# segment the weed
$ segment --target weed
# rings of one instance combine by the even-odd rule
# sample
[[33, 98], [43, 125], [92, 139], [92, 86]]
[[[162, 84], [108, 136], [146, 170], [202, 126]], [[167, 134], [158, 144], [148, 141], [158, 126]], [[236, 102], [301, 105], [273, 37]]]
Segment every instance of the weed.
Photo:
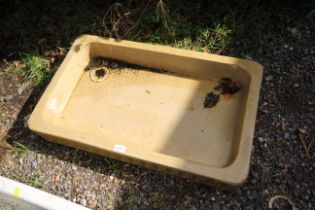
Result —
[[123, 171], [125, 166], [122, 162], [114, 161], [116, 160], [105, 159], [105, 162], [106, 160], [108, 170], [114, 173], [117, 173]]
[[271, 184], [272, 180], [271, 176], [267, 175], [269, 176], [262, 176], [261, 180], [259, 184], [259, 188], [260, 187], [263, 189], [265, 189]]
[[200, 35], [198, 36], [198, 40], [202, 45], [202, 46], [206, 48], [212, 52], [216, 52], [214, 53], [220, 52], [226, 47], [230, 39], [231, 30], [226, 26], [224, 25], [218, 24], [213, 28], [206, 28], [200, 31]]
[[33, 180], [30, 184], [32, 184], [30, 185], [36, 188], [42, 188], [44, 186], [44, 182], [43, 181], [39, 179], [37, 179]]
[[0, 131], [0, 144], [2, 141], [6, 136], [9, 129], [9, 128], [5, 126], [1, 128]]
[[161, 20], [164, 26], [167, 30], [171, 30], [170, 29], [168, 25], [168, 23], [170, 19], [168, 12], [169, 14], [169, 11], [166, 4], [163, 0], [158, 0], [156, 7], [155, 13], [156, 13], [157, 20]]
[[182, 183], [178, 183], [176, 186], [177, 190], [179, 191], [183, 191], [184, 189], [184, 185]]
[[72, 183], [77, 183], [81, 182], [83, 178], [79, 176], [75, 176], [73, 177], [72, 178]]
[[26, 146], [16, 141], [12, 141], [13, 144], [15, 148], [17, 148], [20, 153], [23, 154], [27, 154], [29, 152], [29, 148]]
[[13, 78], [14, 77], [19, 77], [24, 76], [24, 73], [23, 68], [19, 67], [11, 66], [7, 72], [8, 75]]
[[0, 148], [5, 149], [12, 149], [12, 146], [5, 141], [0, 141]]
[[22, 62], [24, 63], [26, 71], [27, 77], [33, 81], [36, 85], [38, 85], [42, 84], [49, 79], [51, 75], [50, 64], [48, 60], [43, 58], [39, 56], [34, 55], [24, 54], [22, 57]]
[[135, 180], [135, 177], [131, 175], [125, 173], [122, 175], [124, 180], [127, 181]]
[[106, 199], [108, 202], [112, 202], [114, 199], [113, 195], [110, 193], [109, 193], [105, 195]]
[[191, 38], [187, 37], [189, 38], [185, 38], [181, 40], [175, 42], [175, 44], [173, 44], [173, 47], [187, 49], [198, 51], [203, 51], [203, 49], [200, 45], [200, 43], [198, 46], [198, 43], [193, 42]]
[[209, 204], [208, 209], [213, 210], [215, 210], [216, 209], [216, 205], [214, 204]]
[[135, 209], [134, 208], [134, 202], [135, 198], [134, 200], [133, 196], [131, 196], [127, 199], [126, 204], [126, 209], [129, 210]]
[[36, 188], [40, 188], [39, 189], [43, 187], [44, 186], [44, 182], [40, 179], [38, 178], [30, 179], [25, 177], [23, 178], [22, 178], [21, 182], [22, 182], [28, 185], [32, 186]]
[[81, 164], [81, 158], [78, 156], [74, 156], [73, 161], [76, 166], [80, 166]]
[[5, 141], [2, 141], [0, 140], [0, 165], [6, 163], [7, 159], [7, 155], [11, 150], [12, 152], [12, 146]]

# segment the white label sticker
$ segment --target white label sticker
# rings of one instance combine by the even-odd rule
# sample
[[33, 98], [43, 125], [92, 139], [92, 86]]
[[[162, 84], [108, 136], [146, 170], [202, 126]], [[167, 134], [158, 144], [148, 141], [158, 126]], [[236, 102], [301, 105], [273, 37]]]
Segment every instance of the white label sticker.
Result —
[[115, 144], [114, 149], [114, 151], [122, 153], [125, 153], [127, 148], [125, 145], [117, 144]]

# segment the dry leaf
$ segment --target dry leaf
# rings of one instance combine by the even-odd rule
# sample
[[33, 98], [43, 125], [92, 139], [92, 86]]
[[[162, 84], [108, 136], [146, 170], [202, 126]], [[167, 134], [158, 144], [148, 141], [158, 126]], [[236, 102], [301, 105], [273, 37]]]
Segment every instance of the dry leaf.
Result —
[[66, 51], [65, 49], [61, 47], [57, 47], [57, 48], [59, 55], [64, 55]]
[[19, 61], [15, 61], [13, 62], [16, 68], [20, 68], [21, 66], [21, 62]]
[[55, 60], [55, 57], [51, 57], [50, 59], [50, 63], [53, 64], [54, 64]]
[[59, 174], [55, 176], [55, 181], [58, 182], [60, 181], [60, 175]]

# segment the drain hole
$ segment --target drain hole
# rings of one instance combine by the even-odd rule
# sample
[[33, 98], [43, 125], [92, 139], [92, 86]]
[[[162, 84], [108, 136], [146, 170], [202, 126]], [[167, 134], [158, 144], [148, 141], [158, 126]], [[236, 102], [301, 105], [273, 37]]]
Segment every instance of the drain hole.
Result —
[[104, 67], [103, 68], [99, 68], [93, 69], [90, 71], [90, 79], [95, 82], [100, 82], [107, 78], [109, 73], [109, 69], [108, 69]]
[[102, 79], [106, 74], [106, 71], [103, 69], [99, 69], [95, 70], [95, 75], [98, 79]]

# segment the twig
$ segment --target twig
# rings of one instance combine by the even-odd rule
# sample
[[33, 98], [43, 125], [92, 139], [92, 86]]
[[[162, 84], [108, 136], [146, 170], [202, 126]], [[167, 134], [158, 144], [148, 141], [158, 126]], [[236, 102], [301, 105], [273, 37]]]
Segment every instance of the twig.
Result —
[[162, 0], [158, 0], [156, 7], [156, 12], [158, 16], [159, 19], [160, 14], [161, 12], [161, 19], [164, 25], [169, 32], [170, 30], [170, 29], [167, 22], [168, 22], [169, 18], [167, 7], [166, 3]]
[[285, 173], [282, 172], [278, 173], [271, 175], [271, 177], [273, 177], [280, 176], [284, 174]]
[[[130, 11], [125, 7], [121, 4], [117, 3], [114, 3], [107, 11], [104, 16], [102, 22], [102, 24], [105, 29], [111, 38], [112, 36], [113, 32], [116, 38], [120, 38], [119, 33], [119, 28], [125, 26], [120, 23], [124, 23], [126, 25], [128, 24], [128, 15], [130, 15]], [[108, 29], [106, 25], [107, 25], [107, 21], [106, 23], [107, 18], [111, 26], [111, 30]], [[123, 21], [124, 18], [127, 18], [127, 20]], [[127, 25], [127, 29], [124, 30], [128, 30], [128, 29]]]
[[144, 8], [140, 11], [142, 11], [140, 14], [138, 19], [136, 23], [127, 30], [123, 36], [122, 34], [122, 38], [126, 36], [124, 35], [127, 35], [138, 26], [140, 22], [144, 15], [151, 3], [151, 1], [148, 1]]
[[305, 151], [308, 158], [309, 159], [311, 159], [310, 155], [305, 142], [304, 139], [303, 134], [299, 133], [298, 135], [299, 139], [300, 140]]
[[309, 150], [312, 144], [314, 143], [315, 137], [313, 136], [312, 140], [307, 148], [308, 153], [309, 151]]
[[273, 208], [273, 204], [275, 200], [280, 199], [284, 199], [288, 201], [292, 207], [292, 210], [298, 210], [298, 209], [295, 205], [292, 200], [291, 200], [287, 197], [283, 195], [276, 195], [272, 197], [269, 201], [269, 206], [268, 204], [269, 209], [272, 209]]

